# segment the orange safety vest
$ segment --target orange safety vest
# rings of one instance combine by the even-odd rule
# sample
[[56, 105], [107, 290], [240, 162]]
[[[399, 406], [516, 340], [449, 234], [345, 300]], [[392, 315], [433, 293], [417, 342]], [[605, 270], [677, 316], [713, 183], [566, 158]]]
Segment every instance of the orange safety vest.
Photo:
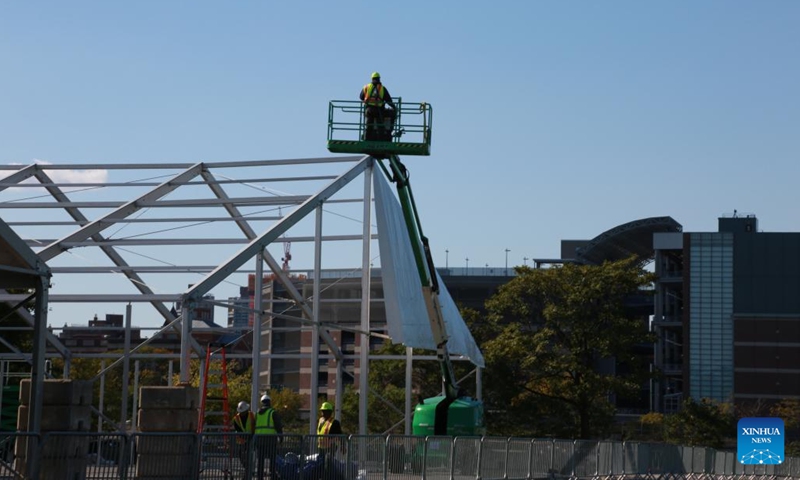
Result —
[[326, 449], [330, 448], [331, 444], [331, 440], [328, 436], [328, 432], [329, 432], [333, 424], [334, 419], [331, 415], [331, 418], [327, 420], [323, 417], [319, 419], [317, 431], [318, 439], [318, 448], [322, 449]]
[[383, 107], [384, 103], [383, 99], [385, 94], [385, 89], [382, 84], [378, 84], [378, 89], [376, 90], [374, 84], [371, 83], [364, 86], [363, 90], [364, 94], [363, 102], [368, 106], [372, 106]]
[[241, 430], [237, 436], [237, 443], [242, 444], [246, 442], [246, 438], [243, 437], [243, 434], [249, 434], [253, 433], [252, 429], [254, 424], [255, 417], [253, 412], [248, 412], [248, 417], [244, 424], [242, 424], [241, 418], [242, 417], [238, 414], [234, 416], [234, 423]]

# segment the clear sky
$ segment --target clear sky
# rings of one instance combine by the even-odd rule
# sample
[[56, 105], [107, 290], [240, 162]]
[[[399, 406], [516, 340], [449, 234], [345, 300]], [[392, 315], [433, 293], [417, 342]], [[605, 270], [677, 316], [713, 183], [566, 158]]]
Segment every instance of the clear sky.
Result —
[[688, 231], [715, 231], [717, 217], [734, 211], [756, 214], [764, 231], [800, 231], [797, 182], [800, 177], [800, 2], [789, 0], [761, 1], [440, 1], [366, 2], [340, 1], [272, 2], [258, 1], [41, 1], [1, 0], [0, 11], [0, 163], [196, 162], [325, 156], [327, 101], [353, 98], [376, 69], [393, 95], [434, 105], [433, 155], [407, 159], [420, 212], [438, 264], [444, 266], [446, 248], [450, 266], [503, 266], [507, 247], [510, 265], [522, 264], [524, 257], [559, 257], [560, 239], [589, 239], [621, 223], [652, 216], [672, 215]]

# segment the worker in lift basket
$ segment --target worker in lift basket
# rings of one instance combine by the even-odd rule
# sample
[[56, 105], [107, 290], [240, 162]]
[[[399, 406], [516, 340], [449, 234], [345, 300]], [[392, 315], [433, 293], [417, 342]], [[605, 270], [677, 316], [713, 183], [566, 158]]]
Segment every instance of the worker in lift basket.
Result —
[[[381, 78], [379, 72], [373, 72], [371, 78], [371, 83], [366, 84], [362, 89], [360, 93], [360, 98], [364, 105], [364, 114], [366, 125], [365, 136], [364, 140], [371, 141], [391, 141], [391, 137], [396, 113], [395, 110], [395, 105], [390, 94], [381, 82]], [[390, 105], [392, 109], [386, 109], [384, 105]]]

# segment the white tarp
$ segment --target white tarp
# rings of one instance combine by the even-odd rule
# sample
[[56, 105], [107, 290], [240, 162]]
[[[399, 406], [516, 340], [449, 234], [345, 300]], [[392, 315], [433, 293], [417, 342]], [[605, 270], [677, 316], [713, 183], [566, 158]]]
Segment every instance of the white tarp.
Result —
[[[383, 291], [389, 335], [395, 343], [400, 343], [409, 347], [436, 350], [423, 295], [421, 282], [417, 268], [407, 227], [400, 204], [384, 176], [376, 173], [374, 180], [375, 203], [383, 285]], [[440, 290], [439, 298], [448, 335], [448, 351], [452, 354], [463, 355], [470, 359], [475, 366], [484, 367], [484, 359], [443, 282], [437, 274]]]

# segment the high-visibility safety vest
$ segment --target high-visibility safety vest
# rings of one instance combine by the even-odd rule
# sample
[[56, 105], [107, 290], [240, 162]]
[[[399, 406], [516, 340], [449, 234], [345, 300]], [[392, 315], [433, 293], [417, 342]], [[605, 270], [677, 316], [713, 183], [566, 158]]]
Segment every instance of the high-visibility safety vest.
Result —
[[248, 412], [247, 420], [246, 420], [243, 425], [240, 414], [234, 415], [234, 422], [236, 426], [238, 426], [240, 431], [244, 433], [250, 433], [254, 418], [254, 414], [252, 412]]
[[255, 434], [258, 435], [273, 434], [277, 434], [274, 422], [274, 409], [270, 408], [263, 412], [256, 413]]
[[318, 448], [325, 449], [330, 448], [331, 444], [331, 440], [328, 436], [328, 432], [329, 432], [333, 424], [334, 418], [331, 416], [327, 421], [324, 417], [319, 419], [317, 431], [318, 439]]
[[238, 414], [234, 416], [234, 424], [238, 427], [239, 431], [239, 435], [237, 437], [237, 443], [242, 444], [246, 443], [246, 439], [242, 434], [248, 434], [252, 433], [251, 429], [254, 423], [255, 417], [252, 412], [248, 412], [247, 418], [243, 425], [241, 418]]
[[378, 84], [378, 88], [376, 89], [374, 84], [371, 83], [364, 86], [363, 90], [364, 94], [364, 103], [369, 106], [383, 107], [384, 103], [383, 99], [385, 94], [385, 89], [382, 84]]

